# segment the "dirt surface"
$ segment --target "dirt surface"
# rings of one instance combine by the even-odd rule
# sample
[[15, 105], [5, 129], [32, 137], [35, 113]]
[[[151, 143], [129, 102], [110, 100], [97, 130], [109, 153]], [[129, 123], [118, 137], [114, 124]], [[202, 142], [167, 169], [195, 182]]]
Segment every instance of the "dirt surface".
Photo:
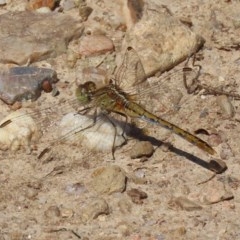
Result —
[[[203, 91], [196, 94], [188, 94], [183, 84], [182, 75], [176, 78], [175, 71], [184, 67], [184, 62], [171, 71], [175, 77], [171, 79], [166, 78], [171, 72], [164, 75], [162, 79], [169, 80], [162, 83], [163, 93], [154, 104], [148, 103], [150, 109], [167, 120], [191, 132], [198, 130], [198, 135], [215, 149], [216, 154], [211, 156], [184, 140], [158, 126], [148, 124], [144, 129], [142, 139], [138, 135], [116, 150], [113, 161], [111, 151], [102, 152], [90, 150], [85, 146], [77, 146], [66, 144], [56, 144], [55, 127], [56, 120], [61, 118], [63, 107], [65, 112], [73, 111], [67, 103], [74, 98], [75, 80], [81, 81], [76, 66], [91, 66], [91, 62], [86, 64], [86, 59], [79, 59], [72, 69], [67, 63], [67, 53], [54, 58], [32, 64], [36, 66], [51, 66], [57, 73], [60, 80], [58, 84], [60, 95], [55, 98], [45, 92], [35, 103], [22, 104], [35, 111], [51, 106], [53, 114], [48, 116], [53, 124], [47, 127], [41, 119], [37, 119], [41, 126], [45, 126], [43, 137], [34, 145], [31, 153], [27, 153], [26, 148], [15, 152], [7, 151], [1, 152], [0, 171], [0, 239], [39, 239], [128, 239], [132, 240], [199, 239], [240, 239], [240, 191], [239, 162], [238, 157], [240, 153], [239, 100], [230, 97], [228, 101], [213, 95], [202, 95]], [[191, 27], [192, 31], [203, 37], [206, 41], [204, 46], [197, 55], [197, 63], [203, 67], [199, 80], [204, 84], [240, 94], [239, 80], [240, 76], [239, 68], [240, 24], [239, 12], [240, 6], [239, 1], [176, 1], [155, 1], [166, 6], [172, 15]], [[152, 156], [131, 159], [132, 148], [140, 140], [150, 141], [155, 150]], [[213, 176], [214, 172], [209, 170], [207, 163], [212, 159], [219, 159], [225, 162], [228, 168], [224, 173]], [[0, 14], [23, 9], [27, 1], [13, 1], [7, 1], [7, 5], [0, 8]], [[54, 149], [52, 158], [38, 160], [37, 156], [41, 150], [52, 145]], [[1, 102], [1, 118], [11, 112], [12, 108]], [[65, 12], [78, 19], [79, 12], [76, 8]], [[108, 5], [108, 1], [98, 1], [96, 11]], [[116, 14], [105, 9], [105, 16], [111, 15], [112, 20]], [[116, 45], [117, 54], [121, 54], [118, 46]], [[120, 6], [116, 2], [116, 12]], [[113, 59], [110, 58], [110, 70]], [[177, 111], [173, 106], [180, 106]], [[94, 26], [86, 26], [86, 30]], [[110, 4], [113, 10], [115, 4]]]

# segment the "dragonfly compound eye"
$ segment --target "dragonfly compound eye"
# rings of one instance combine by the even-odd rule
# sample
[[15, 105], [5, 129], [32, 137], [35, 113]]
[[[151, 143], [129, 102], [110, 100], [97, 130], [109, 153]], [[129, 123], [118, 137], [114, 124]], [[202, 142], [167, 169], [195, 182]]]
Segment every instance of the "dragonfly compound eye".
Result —
[[96, 89], [96, 84], [94, 82], [90, 81], [88, 83], [87, 81], [84, 85], [84, 87], [86, 90], [87, 91], [90, 93], [94, 92]]

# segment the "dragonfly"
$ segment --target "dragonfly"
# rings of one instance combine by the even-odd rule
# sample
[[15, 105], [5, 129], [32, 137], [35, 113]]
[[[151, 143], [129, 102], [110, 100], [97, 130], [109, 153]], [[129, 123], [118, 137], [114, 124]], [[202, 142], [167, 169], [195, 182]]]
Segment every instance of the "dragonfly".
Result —
[[[99, 109], [106, 114], [115, 113], [124, 116], [125, 118], [138, 119], [158, 125], [171, 131], [202, 150], [211, 155], [215, 154], [215, 151], [209, 144], [198, 137], [166, 120], [153, 114], [144, 107], [137, 98], [138, 94], [144, 91], [141, 85], [143, 85], [146, 79], [146, 75], [141, 61], [136, 51], [132, 47], [128, 47], [121, 65], [114, 76], [110, 78], [109, 83], [105, 86], [97, 88], [95, 83], [91, 81], [85, 83], [78, 86], [76, 90], [76, 96], [81, 105], [85, 105], [87, 109]], [[114, 149], [112, 149], [113, 156], [114, 158]]]
[[[73, 129], [71, 133], [69, 133], [52, 143], [51, 147], [47, 147], [39, 154], [38, 158], [42, 158], [47, 153], [52, 150], [52, 147], [68, 136], [78, 133], [92, 127], [98, 122], [99, 111], [107, 116], [113, 113], [123, 116], [127, 124], [128, 119], [139, 119], [149, 123], [157, 125], [169, 130], [207, 153], [211, 155], [215, 154], [215, 150], [206, 142], [191, 133], [160, 117], [147, 110], [147, 109], [139, 98], [145, 92], [149, 93], [149, 89], [147, 89], [146, 81], [147, 77], [143, 67], [143, 65], [137, 53], [131, 46], [126, 49], [122, 63], [115, 73], [110, 79], [107, 85], [97, 88], [96, 84], [91, 80], [79, 85], [76, 89], [76, 98], [73, 102], [77, 101], [80, 106], [84, 107], [79, 113], [87, 114], [93, 110], [94, 121], [86, 127], [82, 128]], [[116, 132], [115, 130], [115, 135], [113, 139], [112, 148], [112, 155], [114, 160]], [[0, 125], [0, 127], [3, 127], [12, 121], [8, 121]], [[114, 128], [116, 124], [109, 118], [107, 119], [111, 122]], [[157, 84], [154, 88], [161, 87], [161, 84]]]

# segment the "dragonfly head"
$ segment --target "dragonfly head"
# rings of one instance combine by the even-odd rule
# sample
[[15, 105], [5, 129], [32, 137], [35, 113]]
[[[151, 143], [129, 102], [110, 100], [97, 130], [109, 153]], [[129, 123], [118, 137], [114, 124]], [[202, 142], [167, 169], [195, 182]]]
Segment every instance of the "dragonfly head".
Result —
[[94, 92], [96, 89], [96, 84], [94, 82], [90, 81], [87, 82], [78, 86], [76, 90], [76, 95], [77, 99], [81, 102], [79, 103], [85, 104], [89, 103], [92, 99], [92, 96]]

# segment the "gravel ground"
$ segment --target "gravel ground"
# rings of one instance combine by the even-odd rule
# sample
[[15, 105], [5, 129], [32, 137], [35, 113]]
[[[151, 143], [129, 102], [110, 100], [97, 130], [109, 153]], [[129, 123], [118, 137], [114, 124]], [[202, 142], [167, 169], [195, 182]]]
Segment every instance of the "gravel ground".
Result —
[[[132, 240], [199, 239], [240, 239], [239, 216], [240, 212], [239, 169], [238, 155], [240, 151], [239, 138], [240, 128], [239, 101], [231, 97], [227, 99], [222, 96], [196, 94], [188, 94], [181, 79], [172, 79], [163, 83], [162, 88], [167, 95], [161, 94], [158, 105], [149, 104], [149, 108], [157, 109], [156, 114], [191, 132], [198, 130], [198, 136], [208, 142], [218, 152], [212, 157], [191, 144], [157, 126], [149, 125], [145, 126], [142, 139], [151, 143], [139, 145], [139, 139], [133, 138], [115, 152], [115, 160], [112, 160], [111, 151], [102, 152], [90, 150], [86, 147], [52, 142], [52, 135], [56, 134], [54, 124], [46, 129], [40, 141], [34, 145], [34, 150], [30, 153], [23, 149], [16, 152], [7, 151], [1, 152], [0, 171], [0, 239], [85, 239], [128, 239]], [[239, 84], [240, 73], [239, 69], [240, 3], [236, 1], [186, 1], [174, 0], [170, 1], [154, 1], [159, 5], [165, 5], [174, 17], [178, 18], [194, 32], [205, 39], [204, 47], [198, 52], [197, 59], [202, 68], [200, 82], [215, 88], [219, 87], [229, 92], [240, 93]], [[76, 67], [70, 68], [66, 64], [67, 53], [34, 64], [40, 66], [51, 66], [57, 73], [60, 80], [58, 84], [60, 95], [55, 98], [45, 92], [30, 108], [35, 110], [52, 106], [57, 116], [60, 103], [74, 97], [74, 81], [77, 75]], [[113, 23], [117, 15], [119, 3], [111, 3], [107, 1], [98, 1], [95, 6], [91, 1], [86, 2], [96, 11], [105, 10], [105, 16], [111, 15]], [[219, 159], [225, 162], [228, 168], [224, 173], [216, 175], [203, 164], [213, 159]], [[0, 14], [24, 9], [27, 1], [12, 1], [0, 8]], [[36, 155], [43, 149], [54, 144], [53, 157], [39, 160]], [[134, 147], [152, 153], [152, 145], [154, 150], [151, 157], [130, 158], [135, 154]], [[5, 115], [14, 109], [1, 102], [1, 116]], [[169, 101], [176, 101], [181, 108], [176, 111], [172, 111]], [[78, 9], [73, 9], [65, 12], [77, 19]], [[77, 66], [86, 64], [85, 59], [78, 59]], [[172, 72], [183, 67], [185, 63], [180, 63]], [[95, 27], [90, 20], [86, 29]], [[116, 13], [108, 12], [109, 9], [116, 9]], [[110, 38], [112, 33], [105, 26]], [[55, 121], [55, 115], [51, 115], [51, 121]]]

